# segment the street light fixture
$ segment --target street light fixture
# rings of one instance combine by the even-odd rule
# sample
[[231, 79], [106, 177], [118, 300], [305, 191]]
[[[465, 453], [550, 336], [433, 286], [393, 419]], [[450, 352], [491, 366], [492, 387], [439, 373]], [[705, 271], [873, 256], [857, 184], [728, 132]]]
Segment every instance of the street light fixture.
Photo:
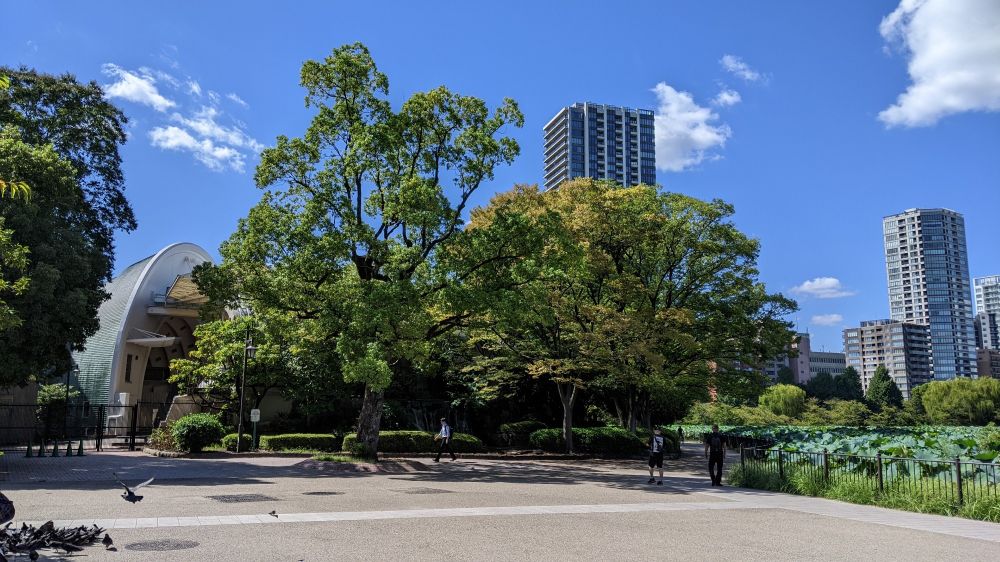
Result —
[[66, 377], [64, 401], [64, 429], [63, 436], [67, 438], [67, 429], [69, 410], [69, 400], [70, 378], [70, 374], [79, 381], [80, 370], [78, 366], [74, 364], [73, 368], [69, 371], [67, 371]]
[[252, 338], [248, 327], [243, 359], [242, 373], [241, 378], [239, 397], [239, 413], [237, 433], [237, 445], [236, 452], [242, 452], [242, 445], [244, 412], [246, 372], [248, 359], [254, 359], [257, 348], [253, 344]]

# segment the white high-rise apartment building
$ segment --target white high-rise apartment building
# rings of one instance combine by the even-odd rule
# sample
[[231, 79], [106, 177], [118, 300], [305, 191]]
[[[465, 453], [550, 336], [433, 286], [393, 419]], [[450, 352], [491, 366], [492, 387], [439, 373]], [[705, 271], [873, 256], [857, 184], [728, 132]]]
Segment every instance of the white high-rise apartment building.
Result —
[[977, 372], [976, 348], [964, 219], [961, 214], [951, 210], [939, 209], [912, 209], [883, 218], [884, 241], [891, 319], [896, 321], [929, 326], [933, 377], [940, 380], [958, 377], [974, 377]]
[[974, 290], [975, 300], [977, 347], [1000, 351], [1000, 276], [993, 276], [974, 278]]

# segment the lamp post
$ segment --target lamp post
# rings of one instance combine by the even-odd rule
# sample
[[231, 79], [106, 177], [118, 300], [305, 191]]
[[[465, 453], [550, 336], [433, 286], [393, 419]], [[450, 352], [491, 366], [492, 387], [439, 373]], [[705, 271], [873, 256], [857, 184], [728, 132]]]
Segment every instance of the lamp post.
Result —
[[76, 378], [79, 379], [80, 371], [78, 365], [74, 365], [70, 371], [67, 371], [66, 377], [64, 401], [64, 429], [63, 436], [68, 437], [67, 427], [68, 423], [69, 405], [70, 373]]
[[248, 359], [253, 359], [255, 355], [256, 349], [253, 345], [249, 327], [248, 326], [245, 344], [239, 395], [239, 414], [237, 432], [237, 453], [242, 451], [242, 445], [245, 393], [245, 382]]

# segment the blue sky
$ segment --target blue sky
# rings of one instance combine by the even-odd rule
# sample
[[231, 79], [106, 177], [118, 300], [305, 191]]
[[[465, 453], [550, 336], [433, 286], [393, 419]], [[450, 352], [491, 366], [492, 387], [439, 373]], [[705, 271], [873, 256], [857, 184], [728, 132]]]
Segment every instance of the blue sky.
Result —
[[0, 29], [0, 62], [99, 81], [131, 119], [130, 140], [123, 150], [128, 195], [140, 221], [138, 231], [117, 236], [117, 271], [173, 241], [193, 241], [214, 252], [260, 195], [251, 180], [258, 150], [280, 134], [299, 135], [310, 119], [297, 81], [300, 64], [346, 42], [364, 41], [390, 80], [391, 97], [398, 104], [410, 94], [442, 84], [495, 105], [508, 96], [517, 100], [526, 117], [524, 129], [511, 131], [521, 144], [522, 155], [481, 192], [478, 203], [516, 183], [538, 183], [542, 177], [541, 127], [561, 107], [580, 100], [657, 110], [658, 181], [665, 189], [734, 203], [738, 227], [763, 241], [759, 267], [768, 286], [799, 299], [798, 325], [813, 334], [814, 347], [839, 350], [842, 327], [888, 314], [880, 217], [914, 207], [949, 207], [965, 214], [972, 276], [1000, 273], [996, 228], [1000, 197], [1000, 54], [994, 30], [1000, 23], [1000, 5], [990, 0], [872, 0], [833, 2], [595, 2], [328, 2], [277, 7], [272, 3], [72, 3], [30, 2], [6, 3]]

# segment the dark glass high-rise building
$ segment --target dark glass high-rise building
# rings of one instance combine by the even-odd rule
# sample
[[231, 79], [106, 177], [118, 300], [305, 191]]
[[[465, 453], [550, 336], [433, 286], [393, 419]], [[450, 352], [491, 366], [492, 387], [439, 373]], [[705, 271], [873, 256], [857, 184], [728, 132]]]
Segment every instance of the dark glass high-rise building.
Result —
[[976, 376], [977, 370], [974, 322], [964, 220], [961, 214], [947, 209], [911, 209], [882, 219], [891, 317], [895, 321], [927, 325], [930, 333], [932, 371], [935, 379]]
[[588, 102], [574, 104], [559, 111], [544, 127], [545, 147], [545, 189], [553, 189], [565, 180], [581, 177], [613, 180], [628, 186], [639, 184], [655, 184], [654, 113], [650, 110], [625, 108]]

